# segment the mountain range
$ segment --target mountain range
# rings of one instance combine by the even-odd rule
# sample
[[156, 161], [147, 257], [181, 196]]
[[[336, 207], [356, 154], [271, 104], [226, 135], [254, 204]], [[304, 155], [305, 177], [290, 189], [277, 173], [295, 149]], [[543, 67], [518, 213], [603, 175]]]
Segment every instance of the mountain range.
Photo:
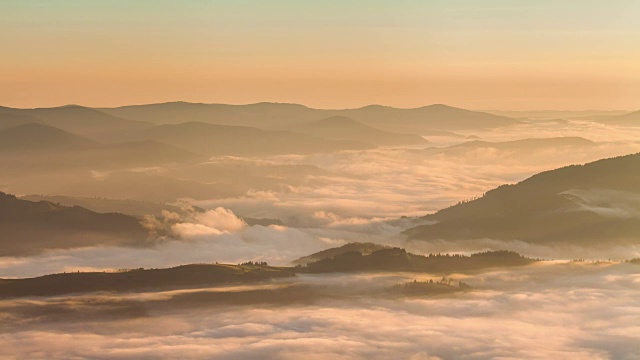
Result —
[[503, 116], [457, 108], [439, 104], [410, 109], [403, 109], [377, 105], [371, 105], [355, 109], [334, 110], [316, 109], [296, 104], [270, 103], [262, 103], [243, 105], [210, 104], [179, 102], [129, 106], [114, 108], [100, 108], [99, 110], [111, 115], [127, 119], [164, 124], [193, 121], [224, 125], [248, 126], [262, 128], [271, 128], [317, 121], [335, 116], [343, 116], [382, 130], [423, 135], [425, 131], [440, 130], [478, 130], [518, 124], [519, 120]]

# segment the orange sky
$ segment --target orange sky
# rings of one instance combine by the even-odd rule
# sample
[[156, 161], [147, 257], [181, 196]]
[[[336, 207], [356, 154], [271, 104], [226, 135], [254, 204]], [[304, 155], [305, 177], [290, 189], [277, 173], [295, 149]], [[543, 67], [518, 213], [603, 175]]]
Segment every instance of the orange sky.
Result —
[[223, 103], [248, 103], [264, 101], [293, 102], [321, 108], [355, 107], [375, 103], [403, 107], [441, 103], [476, 109], [639, 109], [640, 99], [640, 4], [635, 1], [539, 1], [532, 3], [505, 0], [361, 1], [184, 1], [71, 1], [42, 2], [29, 0], [0, 5], [0, 44], [4, 52], [0, 59], [0, 105], [20, 107], [53, 106], [73, 103], [96, 107], [178, 100]]

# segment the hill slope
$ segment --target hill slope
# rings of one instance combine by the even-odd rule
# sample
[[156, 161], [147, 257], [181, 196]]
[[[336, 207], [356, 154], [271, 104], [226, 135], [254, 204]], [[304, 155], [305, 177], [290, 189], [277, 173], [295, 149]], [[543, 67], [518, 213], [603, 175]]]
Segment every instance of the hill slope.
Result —
[[569, 243], [589, 246], [620, 243], [640, 243], [640, 153], [614, 158], [601, 160], [584, 165], [574, 165], [538, 174], [515, 185], [504, 185], [488, 192], [481, 198], [453, 206], [423, 218], [438, 222], [432, 225], [423, 225], [405, 231], [409, 238], [427, 240], [443, 239], [448, 240], [482, 239], [520, 240], [537, 243]]
[[147, 232], [135, 217], [115, 213], [103, 214], [96, 213], [81, 207], [67, 207], [44, 201], [34, 202], [18, 199], [14, 196], [0, 192], [0, 256], [19, 256], [35, 254], [47, 249], [71, 248], [76, 247], [106, 245], [143, 245], [147, 239]]

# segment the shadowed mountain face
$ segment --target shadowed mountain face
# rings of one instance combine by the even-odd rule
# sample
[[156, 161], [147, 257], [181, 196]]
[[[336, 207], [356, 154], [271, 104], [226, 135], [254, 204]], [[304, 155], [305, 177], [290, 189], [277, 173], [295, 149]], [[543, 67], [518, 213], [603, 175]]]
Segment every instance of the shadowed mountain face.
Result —
[[194, 152], [205, 155], [263, 155], [286, 154], [301, 154], [319, 152], [329, 152], [341, 150], [359, 150], [373, 148], [372, 145], [350, 141], [342, 141], [318, 138], [312, 136], [282, 131], [267, 131], [250, 127], [215, 125], [198, 122], [190, 122], [174, 125], [161, 125], [148, 130], [143, 133], [142, 137], [162, 142]]
[[137, 218], [117, 213], [99, 214], [80, 207], [67, 207], [44, 201], [34, 202], [18, 199], [13, 196], [0, 192], [0, 256], [19, 256], [36, 254], [48, 249], [57, 249], [101, 245], [114, 245], [137, 246], [143, 245], [147, 240], [147, 232]]
[[244, 105], [201, 104], [179, 102], [173, 103], [154, 104], [105, 109], [99, 110], [122, 118], [146, 121], [162, 124], [196, 121], [214, 124], [250, 126], [262, 128], [281, 127], [286, 125], [307, 123], [335, 116], [344, 116], [374, 127], [388, 131], [417, 134], [421, 135], [431, 130], [477, 130], [517, 124], [518, 120], [502, 116], [450, 107], [445, 105], [434, 105], [411, 109], [403, 109], [374, 105], [356, 109], [334, 110], [313, 109], [297, 104], [263, 103]]
[[290, 126], [289, 130], [330, 139], [355, 141], [359, 142], [368, 143], [378, 146], [426, 145], [428, 141], [421, 137], [416, 135], [406, 134], [399, 134], [380, 130], [343, 116], [336, 116], [310, 123]]
[[423, 218], [438, 223], [415, 227], [404, 232], [412, 239], [431, 240], [439, 239], [452, 240], [480, 239], [485, 238], [557, 244], [570, 243], [588, 246], [639, 243], [640, 224], [640, 154], [610, 158], [583, 165], [570, 166], [538, 174], [515, 185], [504, 185], [488, 192], [482, 198], [459, 204]]
[[0, 108], [0, 114], [23, 116], [27, 116], [33, 120], [79, 135], [88, 137], [101, 142], [108, 141], [116, 141], [124, 139], [129, 135], [147, 128], [154, 125], [144, 122], [122, 119], [102, 112], [97, 110], [75, 105], [70, 105], [61, 107], [49, 108], [24, 109]]

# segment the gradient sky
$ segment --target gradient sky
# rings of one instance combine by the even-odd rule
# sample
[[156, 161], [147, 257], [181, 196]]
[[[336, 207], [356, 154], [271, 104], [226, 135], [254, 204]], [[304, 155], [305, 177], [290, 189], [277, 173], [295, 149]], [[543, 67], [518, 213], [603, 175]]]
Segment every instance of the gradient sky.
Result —
[[179, 100], [214, 103], [292, 102], [325, 108], [355, 107], [375, 103], [410, 108], [439, 102], [474, 109], [640, 109], [640, 0], [595, 1], [591, 0], [388, 0], [332, 0], [314, 1], [292, 0], [175, 1], [159, 0], [54, 0], [48, 1], [0, 0], [0, 105], [20, 107], [54, 106], [73, 103], [91, 106], [110, 106]]

